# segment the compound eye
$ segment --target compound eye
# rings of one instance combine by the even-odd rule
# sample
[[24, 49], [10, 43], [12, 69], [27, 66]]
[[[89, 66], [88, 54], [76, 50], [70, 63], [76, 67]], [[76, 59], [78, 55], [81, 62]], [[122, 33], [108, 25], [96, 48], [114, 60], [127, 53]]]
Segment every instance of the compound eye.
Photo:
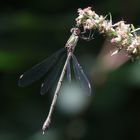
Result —
[[77, 27], [75, 32], [78, 34], [80, 34], [80, 29], [78, 28]]
[[71, 34], [72, 33], [76, 35], [80, 34], [80, 29], [78, 28], [72, 28], [71, 30]]

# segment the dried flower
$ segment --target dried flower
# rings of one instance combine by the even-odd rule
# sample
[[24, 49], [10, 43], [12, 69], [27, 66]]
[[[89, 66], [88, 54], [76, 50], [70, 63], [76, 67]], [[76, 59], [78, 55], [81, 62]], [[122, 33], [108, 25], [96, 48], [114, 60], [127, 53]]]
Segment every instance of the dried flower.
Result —
[[112, 20], [106, 20], [107, 16], [104, 16], [96, 14], [94, 10], [93, 12], [91, 9], [91, 7], [88, 7], [84, 9], [78, 9], [79, 16], [76, 18], [76, 22], [77, 26], [82, 26], [84, 30], [88, 29], [89, 30], [95, 30], [95, 29], [99, 31], [99, 33], [103, 34], [109, 38], [111, 43], [114, 43], [116, 47], [117, 45], [117, 50], [111, 54], [113, 55], [117, 54], [119, 51], [124, 50], [126, 51], [129, 56], [131, 56], [132, 59], [135, 59], [140, 57], [140, 37], [135, 34], [136, 31], [140, 29], [140, 28], [135, 29], [133, 25], [132, 27], [132, 24], [126, 24], [123, 20], [118, 22], [114, 24], [112, 24]]

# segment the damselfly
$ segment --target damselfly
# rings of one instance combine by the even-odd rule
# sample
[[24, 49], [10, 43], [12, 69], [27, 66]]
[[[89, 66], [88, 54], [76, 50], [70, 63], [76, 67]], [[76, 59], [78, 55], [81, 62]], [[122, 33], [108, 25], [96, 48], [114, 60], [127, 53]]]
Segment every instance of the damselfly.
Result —
[[[26, 72], [20, 76], [19, 82], [19, 86], [25, 86], [29, 85], [39, 79], [45, 75], [49, 72], [51, 72], [50, 73], [47, 78], [48, 79], [45, 79], [41, 86], [41, 94], [45, 94], [47, 92], [57, 79], [58, 75], [59, 77], [59, 72], [61, 71], [59, 79], [57, 83], [56, 89], [54, 95], [50, 109], [47, 117], [44, 123], [42, 128], [43, 132], [48, 128], [51, 121], [51, 116], [55, 106], [57, 98], [65, 73], [67, 73], [67, 77], [70, 82], [71, 80], [71, 67], [70, 65], [71, 61], [72, 61], [74, 72], [76, 79], [77, 80], [79, 81], [82, 87], [89, 96], [91, 92], [91, 87], [89, 82], [86, 76], [83, 71], [83, 70], [74, 54], [75, 53], [73, 53], [79, 39], [81, 33], [80, 28], [76, 27], [71, 29], [72, 34], [68, 40], [64, 48], [61, 49], [55, 53], [51, 56], [40, 63], [36, 65]], [[65, 57], [65, 64], [64, 62], [63, 69], [61, 66], [64, 60]], [[61, 70], [62, 68], [62, 72]]]

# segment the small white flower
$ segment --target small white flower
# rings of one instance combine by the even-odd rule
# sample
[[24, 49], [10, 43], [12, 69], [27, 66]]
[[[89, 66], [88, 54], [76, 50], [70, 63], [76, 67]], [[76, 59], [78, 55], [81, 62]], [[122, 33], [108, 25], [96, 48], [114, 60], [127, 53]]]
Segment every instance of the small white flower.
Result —
[[[91, 7], [88, 7], [84, 9], [78, 9], [79, 16], [76, 19], [77, 24], [78, 26], [82, 25], [84, 29], [87, 29], [92, 30], [96, 29], [102, 34], [106, 34], [104, 35], [108, 36], [111, 41], [111, 43], [115, 43], [116, 47], [117, 45], [117, 50], [112, 53], [112, 55], [113, 55], [117, 54], [120, 50], [124, 49], [127, 51], [128, 55], [131, 55], [133, 59], [134, 58], [138, 58], [136, 57], [140, 56], [140, 37], [135, 35], [132, 31], [132, 27], [131, 24], [126, 24], [123, 20], [118, 22], [114, 24], [112, 24], [112, 20], [106, 20], [106, 15], [105, 17], [101, 15], [96, 14], [94, 10], [93, 12], [91, 9]], [[138, 29], [139, 31], [139, 28]]]

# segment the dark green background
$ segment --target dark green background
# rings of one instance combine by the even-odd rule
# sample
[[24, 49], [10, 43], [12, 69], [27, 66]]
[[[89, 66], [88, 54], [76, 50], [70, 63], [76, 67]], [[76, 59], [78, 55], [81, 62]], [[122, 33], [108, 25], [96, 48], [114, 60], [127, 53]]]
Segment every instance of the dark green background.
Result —
[[[1, 0], [0, 3], [0, 140], [70, 140], [74, 140], [78, 139], [83, 140], [139, 140], [140, 138], [140, 65], [138, 61], [134, 63], [128, 62], [123, 65], [119, 68], [110, 72], [103, 72], [98, 65], [96, 59], [101, 49], [104, 42], [104, 38], [98, 35], [93, 37], [96, 38], [90, 42], [80, 41], [75, 53], [82, 66], [89, 78], [92, 86], [94, 96], [89, 97], [91, 101], [87, 108], [83, 111], [72, 116], [68, 115], [56, 108], [50, 129], [47, 134], [43, 136], [41, 130], [42, 124], [47, 114], [52, 97], [50, 92], [43, 96], [39, 95], [40, 85], [40, 81], [26, 88], [19, 88], [17, 84], [19, 76], [25, 71], [35, 64], [49, 56], [57, 50], [63, 47], [70, 35], [70, 28], [74, 27], [78, 7], [84, 8], [91, 5], [97, 13], [105, 15], [111, 12], [113, 17], [113, 21], [115, 22], [123, 19], [129, 23], [134, 23], [137, 27], [140, 26], [140, 0], [106, 0], [102, 1], [96, 0], [93, 1], [89, 0], [38, 0]], [[104, 82], [99, 82], [101, 81], [104, 76], [105, 78]], [[98, 74], [95, 79], [94, 74]]]

